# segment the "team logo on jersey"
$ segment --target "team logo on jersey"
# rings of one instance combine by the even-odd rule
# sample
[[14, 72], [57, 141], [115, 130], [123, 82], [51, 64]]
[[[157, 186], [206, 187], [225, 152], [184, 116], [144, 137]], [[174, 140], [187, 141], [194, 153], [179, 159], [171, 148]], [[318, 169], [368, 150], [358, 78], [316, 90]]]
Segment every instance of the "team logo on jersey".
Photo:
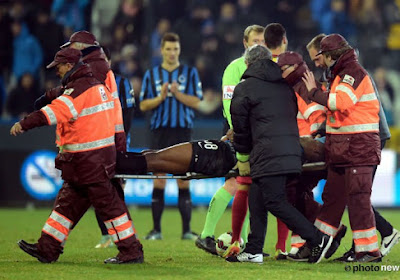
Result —
[[105, 90], [104, 87], [99, 87], [99, 90], [101, 98], [103, 102], [108, 100], [108, 98]]
[[185, 83], [186, 82], [186, 78], [183, 74], [178, 77], [178, 81], [181, 83]]
[[233, 94], [235, 86], [224, 86], [223, 89], [223, 98], [224, 100], [228, 100], [232, 99]]
[[132, 107], [134, 104], [135, 106], [135, 98], [133, 97], [129, 98], [126, 99], [127, 106]]
[[69, 88], [69, 89], [64, 90], [63, 94], [68, 95], [69, 95], [75, 90], [73, 88]]
[[351, 76], [346, 74], [343, 79], [342, 81], [345, 83], [349, 84], [349, 85], [353, 86], [355, 79]]

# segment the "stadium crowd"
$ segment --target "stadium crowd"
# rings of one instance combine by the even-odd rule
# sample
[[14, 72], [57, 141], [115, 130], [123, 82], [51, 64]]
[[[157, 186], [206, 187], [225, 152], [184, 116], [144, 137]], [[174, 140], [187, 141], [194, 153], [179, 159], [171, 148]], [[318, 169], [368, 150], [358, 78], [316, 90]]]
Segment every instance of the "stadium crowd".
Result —
[[[380, 153], [390, 135], [385, 118], [395, 127], [398, 113], [397, 85], [390, 77], [397, 75], [399, 15], [400, 1], [350, 1], [340, 0], [318, 1], [277, 1], [265, 3], [248, 0], [228, 1], [147, 1], [124, 0], [117, 2], [59, 0], [30, 2], [19, 0], [3, 3], [0, 10], [2, 31], [2, 74], [0, 78], [2, 114], [6, 119], [24, 118], [13, 125], [9, 133], [15, 136], [38, 126], [57, 124], [57, 141], [60, 151], [56, 159], [56, 168], [61, 169], [64, 184], [57, 197], [53, 212], [42, 230], [42, 236], [36, 245], [21, 240], [17, 243], [23, 251], [43, 262], [55, 262], [62, 250], [69, 232], [92, 203], [99, 218], [104, 222], [103, 236], [108, 233], [120, 250], [119, 255], [104, 262], [114, 264], [143, 262], [143, 251], [123, 200], [123, 182], [114, 178], [115, 153], [126, 154], [125, 134], [127, 110], [137, 97], [140, 101], [140, 112], [152, 111], [150, 128], [153, 134], [151, 148], [159, 149], [190, 140], [195, 109], [205, 117], [219, 117], [221, 101], [221, 76], [228, 73], [226, 65], [242, 68], [244, 82], [223, 85], [223, 103], [232, 98], [229, 112], [224, 112], [233, 135], [238, 171], [235, 199], [249, 201], [239, 208], [234, 205], [232, 213], [242, 213], [237, 229], [233, 227], [232, 242], [224, 255], [228, 261], [263, 263], [267, 210], [279, 218], [276, 258], [315, 263], [334, 254], [346, 232], [346, 226], [341, 224], [341, 217], [347, 205], [353, 236], [353, 247], [336, 261], [379, 262], [400, 239], [400, 233], [372, 207], [370, 198], [373, 179], [380, 160]], [[324, 203], [316, 217], [310, 218], [285, 197], [293, 174], [301, 174], [308, 148], [298, 137], [320, 138], [326, 132], [326, 138], [311, 141], [324, 143], [327, 182], [322, 195]], [[179, 183], [179, 206], [183, 227], [182, 239], [196, 240], [196, 246], [209, 252], [200, 242], [212, 237], [190, 231], [191, 205], [188, 183]], [[164, 204], [165, 181], [155, 180], [152, 204], [154, 229], [145, 237], [151, 240], [162, 239], [160, 222]], [[250, 211], [250, 235], [244, 251], [240, 254], [239, 235], [248, 207]], [[302, 245], [289, 254], [278, 246], [280, 237], [285, 243], [289, 228]], [[207, 150], [216, 151], [215, 144], [205, 141], [204, 149], [193, 156], [189, 167], [197, 166]], [[307, 53], [317, 77], [309, 70], [300, 53]], [[55, 74], [61, 78], [62, 87], [58, 87], [54, 74], [43, 70], [45, 64], [47, 69], [56, 67]], [[310, 114], [326, 115], [326, 127]], [[89, 133], [90, 124], [105, 121], [104, 125]], [[76, 201], [85, 201], [76, 209], [62, 208]], [[127, 78], [133, 86], [132, 90], [116, 80]], [[103, 165], [91, 159], [97, 157], [111, 162]], [[81, 168], [73, 169], [80, 164], [93, 167], [90, 172]], [[110, 205], [119, 205], [114, 214], [107, 210]], [[251, 23], [271, 22], [265, 28]], [[304, 123], [308, 133], [302, 134], [300, 123]], [[246, 51], [242, 58], [241, 33]], [[379, 250], [377, 229], [383, 239]], [[102, 196], [110, 197], [106, 207]], [[376, 86], [367, 71], [376, 77]], [[78, 186], [84, 186], [88, 191], [82, 192]]]
[[[0, 115], [2, 119], [15, 119], [33, 111], [33, 101], [47, 89], [54, 87], [57, 83], [57, 77], [50, 71], [45, 71], [45, 66], [52, 61], [54, 54], [73, 32], [84, 29], [93, 32], [100, 43], [110, 49], [113, 60], [113, 70], [129, 79], [134, 88], [135, 98], [139, 96], [144, 70], [161, 63], [160, 44], [162, 35], [169, 31], [175, 32], [180, 35], [182, 48], [181, 61], [194, 66], [198, 69], [204, 92], [204, 98], [209, 104], [207, 112], [197, 113], [198, 117], [207, 118], [222, 118], [221, 109], [221, 79], [224, 68], [235, 58], [239, 57], [243, 51], [241, 41], [244, 28], [251, 24], [265, 25], [271, 22], [280, 22], [286, 29], [290, 40], [288, 49], [299, 52], [307, 58], [305, 46], [314, 35], [322, 32], [326, 34], [337, 33], [342, 34], [353, 46], [359, 50], [361, 62], [369, 72], [373, 74], [380, 92], [389, 125], [398, 127], [400, 118], [400, 83], [397, 77], [400, 66], [400, 37], [398, 33], [400, 23], [399, 0], [371, 0], [367, 1], [353, 0], [281, 0], [267, 1], [245, 0], [193, 0], [189, 1], [177, 0], [123, 0], [117, 1], [95, 0], [38, 0], [32, 1], [17, 0], [0, 2], [0, 24], [1, 28], [0, 51]], [[136, 117], [144, 117], [140, 110], [136, 110]]]

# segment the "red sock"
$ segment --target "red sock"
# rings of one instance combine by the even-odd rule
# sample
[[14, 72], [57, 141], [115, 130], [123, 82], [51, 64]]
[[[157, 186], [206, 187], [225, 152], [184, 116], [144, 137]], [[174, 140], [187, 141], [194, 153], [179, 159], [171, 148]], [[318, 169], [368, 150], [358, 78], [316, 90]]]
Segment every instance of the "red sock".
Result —
[[248, 205], [248, 191], [242, 190], [237, 190], [237, 191], [234, 198], [232, 208], [232, 243], [240, 240], [241, 231], [243, 226], [243, 223], [247, 213]]
[[277, 217], [277, 223], [278, 239], [276, 245], [276, 250], [280, 249], [282, 252], [286, 252], [286, 241], [288, 237], [289, 231], [288, 227], [279, 219]]

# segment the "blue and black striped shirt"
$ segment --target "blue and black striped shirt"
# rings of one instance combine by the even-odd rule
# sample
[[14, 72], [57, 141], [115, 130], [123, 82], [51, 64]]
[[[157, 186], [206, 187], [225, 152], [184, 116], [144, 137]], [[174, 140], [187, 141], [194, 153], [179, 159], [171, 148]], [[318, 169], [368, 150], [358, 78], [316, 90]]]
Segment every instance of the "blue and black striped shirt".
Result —
[[[161, 89], [163, 84], [168, 82], [170, 84], [176, 81], [179, 85], [179, 91], [189, 95], [196, 96], [200, 99], [202, 99], [202, 88], [197, 69], [186, 65], [181, 65], [171, 72], [168, 71], [160, 66], [157, 66], [149, 70], [147, 70], [144, 76], [140, 96], [140, 102], [146, 99], [155, 98], [161, 94]], [[180, 102], [176, 99], [172, 93], [168, 93], [167, 98], [158, 107], [153, 110], [150, 127], [153, 130], [159, 128], [193, 128], [194, 110]]]

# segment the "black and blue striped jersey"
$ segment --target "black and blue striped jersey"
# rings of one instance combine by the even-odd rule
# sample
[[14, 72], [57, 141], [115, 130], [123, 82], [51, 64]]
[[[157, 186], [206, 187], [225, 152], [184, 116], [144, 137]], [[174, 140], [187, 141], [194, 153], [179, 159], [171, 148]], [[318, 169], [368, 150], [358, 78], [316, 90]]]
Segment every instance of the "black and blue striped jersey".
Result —
[[[176, 81], [179, 85], [179, 91], [189, 95], [196, 96], [200, 99], [202, 99], [202, 88], [197, 69], [186, 65], [181, 65], [171, 72], [168, 71], [160, 66], [157, 66], [149, 70], [147, 70], [144, 76], [140, 96], [140, 102], [146, 99], [151, 99], [160, 95], [162, 86], [165, 82], [171, 84]], [[153, 130], [159, 128], [193, 128], [194, 110], [180, 102], [175, 98], [173, 94], [169, 92], [166, 99], [156, 108], [153, 110], [150, 127]]]

